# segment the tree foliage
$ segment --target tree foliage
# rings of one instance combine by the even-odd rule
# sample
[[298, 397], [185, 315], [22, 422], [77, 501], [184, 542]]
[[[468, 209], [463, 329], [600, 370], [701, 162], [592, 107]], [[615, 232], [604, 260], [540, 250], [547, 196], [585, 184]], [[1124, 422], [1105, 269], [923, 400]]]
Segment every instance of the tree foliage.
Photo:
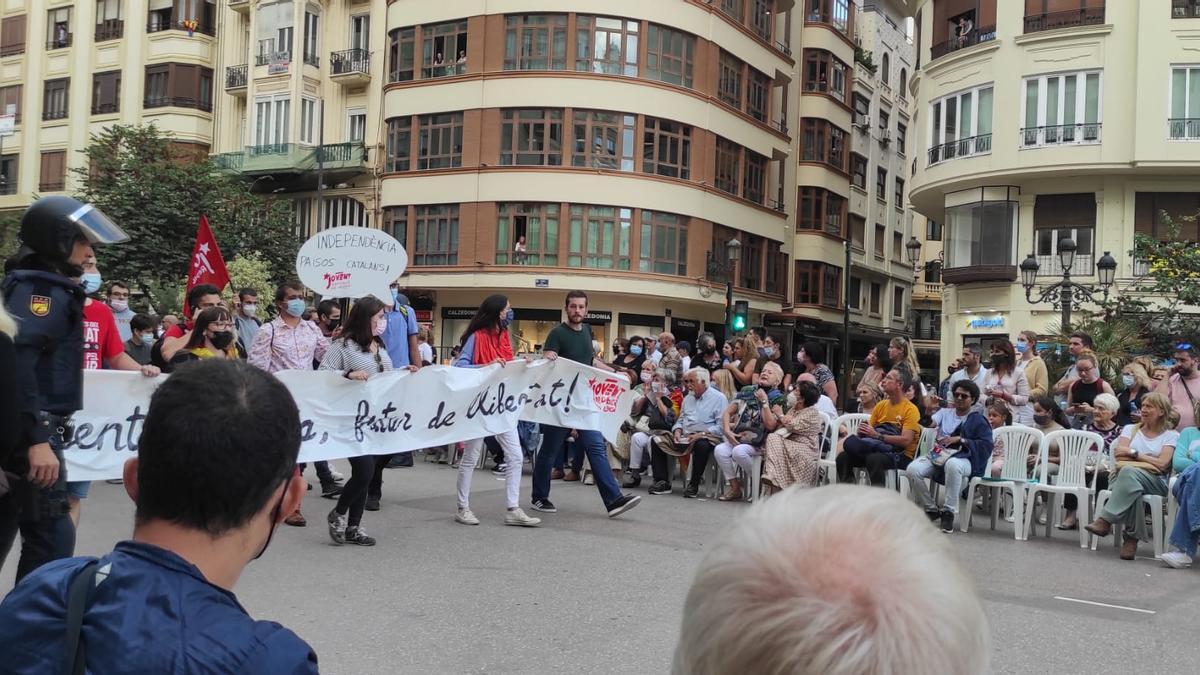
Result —
[[97, 255], [106, 278], [124, 280], [149, 296], [156, 309], [175, 308], [178, 284], [185, 278], [201, 214], [207, 214], [224, 257], [228, 262], [240, 256], [251, 256], [265, 264], [273, 283], [293, 276], [297, 246], [292, 206], [288, 200], [251, 194], [249, 184], [235, 176], [217, 171], [210, 162], [174, 144], [172, 136], [151, 125], [115, 125], [93, 135], [84, 151], [86, 166], [73, 169], [82, 184], [75, 196], [100, 208], [132, 237], [129, 242], [101, 248]]
[[0, 214], [0, 268], [2, 268], [4, 261], [15, 254], [19, 247], [19, 236], [20, 212], [8, 213]]

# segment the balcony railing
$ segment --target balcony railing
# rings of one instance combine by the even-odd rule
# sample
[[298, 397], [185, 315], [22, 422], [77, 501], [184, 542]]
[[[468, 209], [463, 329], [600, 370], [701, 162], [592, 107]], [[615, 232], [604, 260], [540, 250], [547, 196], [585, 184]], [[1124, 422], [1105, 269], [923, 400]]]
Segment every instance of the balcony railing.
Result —
[[95, 41], [98, 42], [123, 38], [123, 20], [119, 19], [109, 19], [97, 24], [95, 30]]
[[73, 35], [69, 33], [67, 33], [47, 42], [47, 49], [50, 50], [66, 48], [71, 47]]
[[[1063, 267], [1057, 254], [1050, 255], [1037, 255], [1036, 259], [1039, 264], [1037, 276], [1042, 277], [1061, 277], [1063, 273]], [[1094, 254], [1088, 254], [1076, 253], [1071, 268], [1071, 276], [1091, 276], [1094, 272], [1094, 264], [1095, 258]]]
[[92, 105], [91, 110], [92, 114], [106, 114], [119, 112], [119, 105], [116, 103], [100, 103]]
[[933, 147], [928, 151], [929, 165], [933, 165], [945, 161], [956, 158], [990, 153], [992, 142], [992, 134], [984, 134], [977, 136], [961, 139]]
[[994, 40], [996, 36], [996, 26], [988, 26], [979, 28], [962, 37], [954, 37], [949, 40], [931, 46], [931, 58], [936, 59], [961, 49]]
[[1080, 123], [1076, 124], [1025, 128], [1021, 130], [1023, 147], [1041, 147], [1061, 145], [1072, 145], [1099, 144], [1101, 140], [1101, 123]]
[[1172, 19], [1200, 18], [1200, 3], [1196, 3], [1195, 0], [1191, 0], [1191, 2], [1185, 3], [1174, 3], [1172, 11]]
[[0, 175], [0, 195], [12, 195], [17, 193], [17, 181], [15, 177], [11, 178], [11, 179], [7, 176]]
[[803, 92], [810, 93], [815, 92], [828, 94], [841, 102], [845, 102], [845, 89], [839, 89], [830, 86], [828, 82], [822, 81], [807, 81], [803, 83]]
[[369, 68], [370, 60], [368, 51], [364, 49], [349, 49], [330, 53], [330, 67], [332, 75], [339, 75], [355, 73], [369, 74]]
[[319, 57], [315, 54], [304, 53], [303, 60], [305, 64], [315, 67], [319, 67]]
[[805, 21], [810, 24], [822, 24], [830, 26], [850, 38], [848, 15], [840, 15], [840, 12], [825, 11], [820, 9], [811, 12], [807, 15]]
[[428, 66], [422, 67], [422, 77], [428, 79], [466, 74], [466, 62], [459, 63], [451, 62], [442, 64], [435, 64]]
[[237, 89], [247, 87], [248, 81], [248, 65], [243, 64], [236, 66], [229, 66], [226, 68], [225, 89]]
[[212, 104], [211, 100], [203, 100], [192, 97], [172, 96], [147, 96], [144, 100], [143, 108], [174, 107], [179, 107], [195, 109], [207, 112], [212, 112]]
[[[188, 30], [181, 20], [173, 24], [166, 20], [156, 18], [152, 12], [151, 20], [147, 24], [147, 33], [153, 33], [173, 30], [186, 31]], [[194, 30], [189, 32], [199, 33], [210, 36], [215, 36], [216, 32], [215, 26], [199, 23]]]
[[1200, 139], [1200, 118], [1173, 118], [1168, 120], [1168, 134], [1170, 139], [1177, 140], [1191, 140]]
[[1024, 16], [1024, 33], [1030, 33], [1071, 27], [1103, 24], [1105, 19], [1105, 7], [1102, 6], [1028, 15]]
[[916, 286], [917, 294], [927, 296], [941, 296], [943, 285], [941, 282], [921, 282]]
[[49, 108], [44, 110], [41, 118], [46, 121], [64, 119], [68, 117], [68, 112], [65, 107], [60, 109]]
[[364, 168], [366, 164], [366, 152], [363, 143], [351, 143], [331, 144], [318, 147], [291, 143], [265, 144], [245, 147], [242, 151], [214, 155], [211, 159], [215, 166], [222, 169], [250, 174], [303, 173], [317, 170], [318, 158], [326, 171], [352, 170]]

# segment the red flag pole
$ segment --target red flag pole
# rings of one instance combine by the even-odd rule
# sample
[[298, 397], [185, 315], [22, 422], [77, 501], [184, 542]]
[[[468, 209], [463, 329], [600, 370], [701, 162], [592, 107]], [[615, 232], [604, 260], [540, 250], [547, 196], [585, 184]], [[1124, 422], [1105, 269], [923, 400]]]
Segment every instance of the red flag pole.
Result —
[[227, 268], [210, 226], [206, 215], [201, 214], [196, 240], [190, 260], [186, 291], [190, 291], [193, 287], [203, 284], [212, 284], [222, 291], [230, 282]]

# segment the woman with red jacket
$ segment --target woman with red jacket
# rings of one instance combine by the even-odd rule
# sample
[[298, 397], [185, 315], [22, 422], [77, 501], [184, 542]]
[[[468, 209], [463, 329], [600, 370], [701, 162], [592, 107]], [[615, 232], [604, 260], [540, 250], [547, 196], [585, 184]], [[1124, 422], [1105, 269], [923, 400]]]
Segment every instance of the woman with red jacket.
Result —
[[[513, 318], [513, 311], [506, 296], [498, 294], [485, 298], [461, 338], [461, 352], [453, 363], [454, 367], [481, 367], [497, 364], [502, 367], [514, 358], [508, 327]], [[505, 525], [532, 527], [540, 525], [541, 519], [527, 516], [518, 506], [523, 456], [518, 434], [515, 428], [495, 436], [505, 454], [505, 475], [507, 508]], [[485, 439], [479, 438], [467, 442], [460, 464], [457, 483], [458, 507], [454, 520], [465, 525], [478, 525], [480, 521], [469, 509], [470, 482]]]

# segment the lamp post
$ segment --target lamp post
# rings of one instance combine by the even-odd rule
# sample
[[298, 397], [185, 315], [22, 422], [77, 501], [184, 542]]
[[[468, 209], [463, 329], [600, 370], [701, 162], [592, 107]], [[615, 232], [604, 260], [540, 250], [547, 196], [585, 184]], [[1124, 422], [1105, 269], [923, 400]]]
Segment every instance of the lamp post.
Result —
[[713, 251], [708, 251], [707, 262], [707, 270], [709, 278], [724, 277], [725, 281], [725, 329], [730, 330], [733, 308], [733, 284], [737, 261], [740, 259], [742, 244], [736, 237], [726, 243], [724, 260], [720, 259]]
[[[919, 264], [922, 245], [915, 236], [911, 236], [909, 240], [905, 245], [907, 259], [913, 267], [913, 288], [915, 293], [916, 285], [919, 281], [919, 274], [923, 271], [940, 272], [943, 262], [943, 253], [939, 253], [937, 259], [927, 262], [923, 265]], [[919, 326], [915, 301], [912, 302], [913, 337], [915, 338]]]
[[[1071, 279], [1071, 271], [1077, 252], [1077, 245], [1070, 237], [1065, 237], [1058, 243], [1058, 256], [1062, 271], [1062, 280], [1037, 290], [1035, 299], [1035, 286], [1040, 265], [1032, 252], [1019, 265], [1022, 283], [1028, 303], [1035, 304], [1047, 303], [1057, 306], [1061, 312], [1062, 331], [1070, 331], [1072, 309], [1081, 309], [1082, 302], [1106, 302], [1115, 279], [1117, 262], [1107, 250], [1096, 264], [1099, 287], [1077, 283]], [[1097, 294], [1102, 294], [1103, 301], [1096, 300]]]

